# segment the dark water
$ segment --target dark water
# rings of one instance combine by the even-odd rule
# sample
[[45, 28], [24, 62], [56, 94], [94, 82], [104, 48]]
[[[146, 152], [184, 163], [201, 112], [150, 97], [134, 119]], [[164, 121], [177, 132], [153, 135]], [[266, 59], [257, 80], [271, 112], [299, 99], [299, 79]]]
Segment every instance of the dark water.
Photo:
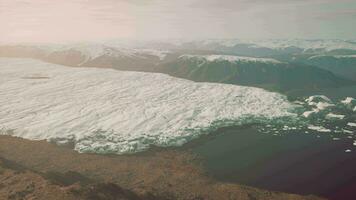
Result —
[[[238, 183], [265, 189], [300, 194], [313, 194], [337, 200], [356, 200], [356, 146], [353, 145], [354, 137], [342, 137], [338, 140], [334, 140], [332, 134], [324, 133], [306, 133], [300, 130], [293, 130], [287, 134], [283, 134], [276, 136], [270, 133], [261, 133], [257, 126], [251, 125], [252, 126], [223, 128], [207, 136], [186, 145], [186, 147], [190, 149], [201, 157], [208, 173], [215, 178], [221, 181]], [[348, 87], [321, 91], [317, 93], [325, 95], [332, 99], [342, 99], [348, 96], [356, 97], [356, 87]], [[298, 96], [304, 96], [313, 95], [312, 93], [302, 92]], [[351, 150], [351, 152], [346, 152], [346, 150]]]
[[346, 97], [351, 97], [356, 98], [356, 85], [352, 85], [350, 86], [334, 88], [329, 88], [317, 90], [313, 90], [297, 91], [293, 91], [288, 93], [289, 96], [293, 98], [304, 96], [320, 95], [324, 95], [328, 97], [333, 100], [338, 100], [343, 99]]
[[[318, 137], [314, 134], [296, 133], [292, 133], [281, 136], [274, 136], [270, 134], [258, 133], [257, 129], [253, 127], [233, 127], [221, 129], [208, 138], [203, 138], [199, 141], [189, 144], [189, 148], [202, 157], [207, 171], [212, 176], [219, 180], [229, 182], [233, 182], [266, 189], [301, 194], [314, 194], [328, 197], [337, 196], [339, 200], [340, 195], [347, 195], [346, 190], [351, 187], [350, 198], [343, 197], [344, 200], [350, 199], [356, 199], [356, 149], [353, 145], [353, 140], [345, 138], [341, 140], [335, 141], [329, 136], [322, 136]], [[352, 150], [352, 152], [344, 152], [348, 149]]]

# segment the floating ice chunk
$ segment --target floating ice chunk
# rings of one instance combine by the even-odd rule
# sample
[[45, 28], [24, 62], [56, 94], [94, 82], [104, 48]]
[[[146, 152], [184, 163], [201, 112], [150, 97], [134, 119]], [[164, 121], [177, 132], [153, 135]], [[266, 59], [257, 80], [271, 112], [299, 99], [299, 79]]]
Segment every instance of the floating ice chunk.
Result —
[[312, 111], [307, 111], [303, 113], [303, 116], [306, 117], [310, 117], [312, 114], [317, 113], [330, 107], [335, 106], [330, 99], [323, 95], [314, 95], [316, 96], [311, 96], [304, 100], [309, 106], [313, 107]]
[[355, 99], [351, 97], [347, 97], [346, 99], [341, 101], [341, 103], [345, 105], [348, 109], [355, 111], [356, 111], [356, 99]]
[[339, 58], [356, 58], [356, 55], [336, 55], [332, 57]]
[[286, 130], [284, 131], [290, 130], [294, 130], [298, 129], [295, 127], [291, 127], [286, 125], [284, 126], [283, 126], [282, 130]]
[[355, 132], [345, 129], [343, 129], [343, 132], [346, 133], [353, 134]]
[[341, 120], [345, 118], [345, 115], [340, 115], [336, 114], [330, 113], [326, 115], [326, 119], [333, 120]]
[[334, 104], [326, 103], [328, 102], [319, 102], [316, 104], [316, 108], [319, 110], [323, 110], [329, 107], [334, 106]]
[[316, 95], [308, 97], [305, 101], [310, 105], [316, 105], [316, 103], [321, 102], [326, 102], [331, 103], [332, 101], [327, 97], [323, 95]]
[[312, 114], [315, 112], [311, 111], [305, 111], [302, 115], [307, 118]]
[[333, 138], [334, 141], [336, 141], [340, 140], [340, 138]]
[[345, 150], [346, 154], [347, 153], [353, 152], [349, 149]]
[[300, 101], [296, 100], [298, 101], [294, 101], [293, 103], [301, 105], [304, 105], [304, 102]]
[[310, 125], [309, 124], [308, 129], [320, 132], [331, 132], [331, 130], [323, 127], [321, 126]]
[[334, 130], [335, 133], [342, 133], [344, 131], [342, 130]]
[[341, 101], [341, 103], [348, 105], [351, 104], [356, 101], [355, 99], [351, 97], [347, 97], [346, 99]]
[[350, 122], [346, 124], [348, 125], [346, 126], [355, 127], [356, 127], [356, 123]]
[[356, 139], [353, 143], [353, 146], [356, 146]]
[[313, 111], [305, 111], [302, 115], [307, 118], [311, 117], [313, 115], [319, 112], [319, 110], [315, 109], [311, 110]]

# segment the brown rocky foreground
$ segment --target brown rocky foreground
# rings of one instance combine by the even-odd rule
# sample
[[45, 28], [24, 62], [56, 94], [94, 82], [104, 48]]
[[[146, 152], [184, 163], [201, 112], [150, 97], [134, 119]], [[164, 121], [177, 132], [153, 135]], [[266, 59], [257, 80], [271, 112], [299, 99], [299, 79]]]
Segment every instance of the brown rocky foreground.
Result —
[[122, 156], [112, 155], [80, 154], [68, 148], [61, 147], [42, 141], [33, 141], [7, 136], [0, 136], [0, 199], [41, 199], [45, 200], [89, 199], [138, 199], [153, 199], [157, 200], [164, 199], [211, 200], [226, 200], [230, 199], [247, 200], [315, 200], [322, 199], [314, 196], [302, 196], [262, 190], [240, 185], [217, 182], [206, 175], [199, 164], [199, 159], [188, 152], [170, 149], [162, 150], [157, 150], [139, 154]]

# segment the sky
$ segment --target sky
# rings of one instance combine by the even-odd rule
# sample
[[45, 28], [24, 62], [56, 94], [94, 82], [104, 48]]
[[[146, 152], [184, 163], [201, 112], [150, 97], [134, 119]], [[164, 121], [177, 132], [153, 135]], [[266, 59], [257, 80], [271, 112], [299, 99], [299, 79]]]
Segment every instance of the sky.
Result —
[[63, 42], [92, 41], [114, 39], [144, 40], [171, 39], [239, 38], [248, 39], [289, 38], [356, 39], [356, 0], [0, 0], [0, 42]]

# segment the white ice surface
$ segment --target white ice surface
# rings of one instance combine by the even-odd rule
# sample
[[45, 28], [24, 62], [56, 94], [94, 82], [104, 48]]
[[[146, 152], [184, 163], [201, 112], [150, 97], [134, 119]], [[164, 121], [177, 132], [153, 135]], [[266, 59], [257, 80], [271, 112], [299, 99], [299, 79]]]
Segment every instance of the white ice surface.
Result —
[[334, 56], [337, 58], [356, 58], [356, 55], [336, 55], [338, 56]]
[[255, 88], [211, 83], [197, 83], [160, 74], [115, 71], [111, 69], [83, 68], [72, 68], [51, 64], [29, 59], [12, 59], [0, 58], [0, 133], [13, 135], [29, 139], [40, 140], [44, 139], [56, 142], [60, 144], [71, 142], [75, 144], [75, 149], [81, 152], [99, 152], [124, 153], [141, 151], [147, 149], [150, 145], [167, 146], [177, 146], [195, 138], [206, 131], [222, 126], [234, 124], [242, 124], [252, 122], [260, 122], [281, 117], [291, 117], [296, 116], [289, 111], [295, 107], [282, 95]]
[[346, 97], [345, 99], [340, 102], [344, 104], [346, 105], [349, 105], [356, 101], [354, 98], [350, 97]]
[[331, 130], [323, 127], [321, 126], [310, 125], [309, 124], [308, 129], [320, 132], [331, 132]]
[[225, 55], [183, 55], [179, 57], [185, 59], [192, 59], [192, 58], [204, 60], [209, 62], [218, 61], [240, 62], [252, 62], [269, 63], [280, 64], [281, 62], [277, 60], [269, 58], [264, 58], [246, 57], [241, 56]]
[[[331, 107], [335, 106], [329, 98], [325, 96], [321, 95], [313, 95], [315, 96], [311, 96], [306, 99], [305, 100], [306, 104], [314, 108], [311, 108], [313, 109], [309, 111], [305, 111], [302, 115], [307, 118], [328, 108]], [[333, 117], [332, 115], [329, 117]]]
[[[314, 95], [309, 97], [305, 100], [308, 104], [309, 105], [316, 106], [321, 109], [326, 108], [324, 107], [332, 106], [331, 100], [327, 97], [323, 95]], [[318, 106], [318, 103], [325, 103], [323, 104], [322, 105], [326, 104], [324, 105], [326, 106]]]
[[342, 103], [349, 109], [355, 112], [356, 112], [356, 99], [355, 99], [351, 97], [348, 97], [341, 101], [341, 103]]
[[337, 39], [331, 40], [314, 40], [292, 39], [234, 39], [228, 40], [221, 39], [223, 40], [209, 40], [205, 41], [205, 44], [218, 43], [225, 46], [230, 47], [240, 44], [252, 44], [256, 47], [264, 47], [274, 49], [283, 49], [292, 47], [296, 47], [304, 49], [324, 49], [328, 51], [336, 49], [347, 49], [356, 50], [356, 45], [354, 41], [336, 40]]
[[310, 60], [317, 58], [329, 57], [338, 58], [356, 58], [356, 55], [317, 55], [313, 56], [309, 57], [311, 58], [307, 58]]
[[307, 118], [314, 115], [314, 114], [319, 113], [320, 110], [316, 109], [314, 109], [310, 111], [305, 111], [302, 115]]
[[350, 130], [344, 129], [342, 129], [342, 130], [344, 133], [353, 134], [355, 132]]
[[334, 120], [333, 119], [341, 120], [345, 118], [345, 115], [341, 115], [332, 113], [330, 113], [326, 115], [326, 119]]

